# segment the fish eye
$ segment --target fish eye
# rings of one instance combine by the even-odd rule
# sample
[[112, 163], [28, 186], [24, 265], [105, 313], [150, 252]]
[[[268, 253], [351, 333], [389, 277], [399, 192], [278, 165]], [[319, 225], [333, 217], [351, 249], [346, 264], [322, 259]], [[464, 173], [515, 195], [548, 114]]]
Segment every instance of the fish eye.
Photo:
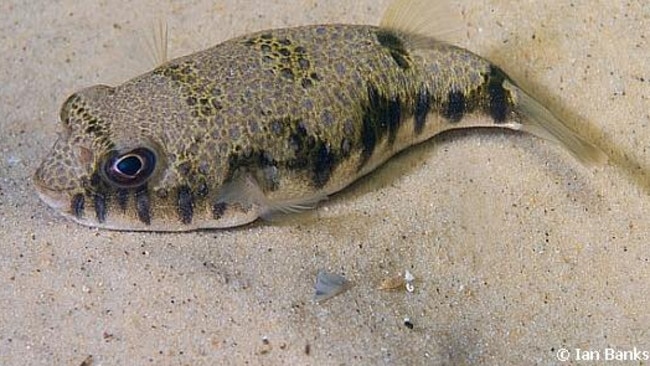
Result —
[[125, 188], [135, 187], [143, 184], [151, 176], [155, 169], [156, 159], [154, 152], [146, 148], [138, 148], [122, 154], [113, 154], [106, 162], [103, 168], [103, 172], [106, 178], [112, 183], [120, 187]]

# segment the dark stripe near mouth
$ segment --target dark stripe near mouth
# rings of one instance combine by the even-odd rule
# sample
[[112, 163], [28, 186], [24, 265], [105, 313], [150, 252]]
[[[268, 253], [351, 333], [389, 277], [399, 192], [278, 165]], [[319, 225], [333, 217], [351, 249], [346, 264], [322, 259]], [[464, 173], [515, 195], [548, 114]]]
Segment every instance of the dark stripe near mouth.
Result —
[[140, 221], [147, 225], [151, 225], [151, 205], [150, 201], [149, 192], [146, 185], [144, 185], [136, 190], [135, 195], [136, 209], [138, 217]]
[[99, 223], [103, 223], [105, 222], [107, 213], [106, 198], [103, 194], [97, 193], [93, 195], [93, 200], [95, 212], [97, 219]]

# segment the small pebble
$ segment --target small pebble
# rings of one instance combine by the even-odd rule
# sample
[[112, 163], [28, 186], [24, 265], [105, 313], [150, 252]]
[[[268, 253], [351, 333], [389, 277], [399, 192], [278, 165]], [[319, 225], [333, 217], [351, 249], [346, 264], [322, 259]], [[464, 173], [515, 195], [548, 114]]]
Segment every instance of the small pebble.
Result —
[[349, 287], [349, 283], [346, 278], [340, 275], [320, 270], [317, 275], [315, 286], [314, 302], [322, 302], [331, 298], [343, 292]]

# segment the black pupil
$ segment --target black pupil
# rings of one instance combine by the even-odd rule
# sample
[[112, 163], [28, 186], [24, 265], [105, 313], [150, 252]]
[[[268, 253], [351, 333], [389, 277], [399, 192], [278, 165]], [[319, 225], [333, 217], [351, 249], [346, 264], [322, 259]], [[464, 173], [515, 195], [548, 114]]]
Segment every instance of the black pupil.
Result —
[[149, 177], [153, 174], [156, 164], [156, 156], [152, 150], [145, 148], [137, 148], [128, 152], [121, 154], [115, 153], [115, 155], [107, 160], [103, 168], [103, 175], [109, 183], [114, 184], [122, 188], [127, 188], [136, 187], [146, 182]]
[[134, 156], [128, 156], [120, 160], [116, 165], [116, 169], [122, 174], [129, 176], [135, 176], [142, 168], [142, 161], [138, 157]]

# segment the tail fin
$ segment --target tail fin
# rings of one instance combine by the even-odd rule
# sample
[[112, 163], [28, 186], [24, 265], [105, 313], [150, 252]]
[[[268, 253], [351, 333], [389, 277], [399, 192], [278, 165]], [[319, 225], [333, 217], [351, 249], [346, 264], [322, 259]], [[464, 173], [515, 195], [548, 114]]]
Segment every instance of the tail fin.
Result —
[[548, 110], [524, 91], [506, 79], [503, 83], [503, 88], [511, 92], [515, 99], [517, 110], [525, 117], [526, 121], [522, 121], [521, 130], [535, 135], [541, 138], [555, 142], [564, 147], [583, 164], [591, 167], [605, 164], [608, 159], [607, 155], [600, 149], [594, 145], [586, 141], [571, 130]]

